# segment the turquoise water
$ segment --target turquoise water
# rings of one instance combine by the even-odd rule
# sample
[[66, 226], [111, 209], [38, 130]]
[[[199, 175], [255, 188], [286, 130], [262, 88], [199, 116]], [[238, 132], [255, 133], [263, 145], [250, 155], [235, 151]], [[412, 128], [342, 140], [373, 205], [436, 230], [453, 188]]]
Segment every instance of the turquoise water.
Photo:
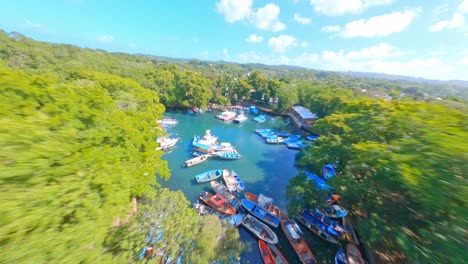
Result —
[[[168, 129], [168, 133], [180, 135], [181, 139], [177, 144], [175, 148], [166, 153], [163, 157], [168, 163], [172, 176], [170, 180], [161, 182], [162, 186], [174, 190], [181, 190], [192, 203], [198, 200], [199, 195], [202, 190], [212, 191], [210, 183], [198, 184], [194, 181], [194, 176], [205, 171], [216, 169], [231, 169], [238, 173], [246, 187], [245, 191], [257, 194], [262, 193], [274, 199], [274, 204], [284, 210], [286, 209], [285, 189], [290, 179], [298, 174], [298, 170], [294, 166], [297, 150], [290, 150], [282, 144], [265, 144], [262, 138], [253, 131], [258, 128], [275, 128], [292, 132], [288, 124], [290, 120], [279, 117], [268, 117], [266, 122], [261, 124], [252, 121], [253, 116], [249, 116], [249, 120], [241, 124], [223, 122], [215, 118], [215, 113], [206, 113], [194, 116], [183, 113], [169, 113], [165, 116], [179, 120], [179, 125]], [[201, 164], [188, 168], [182, 167], [184, 161], [191, 158], [192, 142], [194, 134], [203, 135], [207, 129], [211, 130], [212, 135], [217, 136], [219, 142], [231, 142], [243, 157], [237, 160], [225, 160], [211, 159]], [[322, 241], [303, 229], [309, 246], [321, 263], [330, 263], [333, 255], [337, 247]], [[258, 248], [257, 240], [247, 231], [241, 227], [239, 230], [242, 240], [245, 244], [245, 249], [241, 256], [241, 263], [263, 263]], [[280, 241], [278, 245], [290, 263], [300, 263], [280, 227], [274, 229]]]

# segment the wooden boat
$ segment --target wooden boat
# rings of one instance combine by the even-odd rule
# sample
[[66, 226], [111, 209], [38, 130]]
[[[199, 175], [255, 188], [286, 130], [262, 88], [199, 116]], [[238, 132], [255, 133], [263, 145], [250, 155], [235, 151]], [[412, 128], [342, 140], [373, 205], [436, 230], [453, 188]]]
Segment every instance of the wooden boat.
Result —
[[261, 239], [268, 243], [274, 244], [278, 244], [278, 239], [275, 233], [265, 224], [251, 215], [247, 214], [246, 214], [243, 219], [242, 224], [245, 228]]
[[259, 248], [264, 264], [288, 264], [288, 262], [286, 259], [276, 246], [272, 244], [267, 243], [263, 240], [259, 240], [258, 242]]
[[332, 235], [337, 237], [341, 237], [344, 233], [349, 233], [349, 231], [336, 221], [329, 218], [324, 215], [319, 211], [315, 209], [313, 210], [307, 209], [309, 210], [305, 209], [301, 211], [301, 215], [310, 220], [314, 220], [311, 218], [314, 218], [319, 221], [325, 225], [324, 231], [325, 231]]
[[226, 184], [227, 189], [232, 193], [244, 191], [245, 187], [242, 181], [235, 171], [226, 169], [224, 170], [223, 171], [223, 178]]
[[236, 150], [232, 150], [228, 151], [219, 151], [212, 154], [219, 158], [224, 159], [231, 160], [238, 159], [242, 157]]
[[216, 117], [221, 120], [224, 121], [229, 121], [234, 120], [236, 116], [236, 112], [229, 111], [226, 111], [219, 113]]
[[268, 243], [267, 244], [267, 245], [272, 253], [277, 264], [287, 264], [289, 263], [282, 253], [279, 249], [279, 248], [272, 244]]
[[319, 211], [324, 215], [327, 217], [332, 218], [340, 218], [344, 217], [348, 214], [348, 210], [336, 204], [331, 204], [333, 205], [328, 205], [325, 207], [320, 209]]
[[157, 139], [157, 142], [159, 145], [159, 147], [155, 149], [157, 150], [166, 150], [171, 148], [175, 146], [176, 144], [180, 139], [181, 138], [174, 138], [165, 137]]
[[274, 209], [277, 207], [272, 204], [273, 200], [273, 199], [262, 194], [259, 194], [259, 196], [249, 192], [246, 192], [244, 195], [246, 199], [253, 202], [257, 205], [267, 210], [271, 213], [275, 215], [276, 215], [276, 210]]
[[251, 201], [246, 199], [242, 199], [241, 202], [243, 207], [250, 213], [259, 219], [268, 224], [271, 226], [275, 227], [275, 228], [279, 226], [279, 218], [272, 214], [267, 210], [261, 207], [256, 205], [255, 203]]
[[240, 205], [240, 203], [236, 196], [231, 193], [227, 190], [227, 188], [223, 183], [216, 181], [211, 181], [211, 185], [213, 189], [215, 192], [216, 193], [223, 195], [226, 198], [233, 208], [237, 210]]
[[205, 154], [203, 155], [197, 156], [184, 162], [185, 167], [191, 167], [199, 164], [208, 160], [211, 156], [211, 154]]
[[214, 180], [222, 176], [223, 170], [209, 170], [211, 171], [204, 172], [195, 176], [197, 183], [202, 183]]
[[232, 215], [225, 215], [220, 219], [226, 221], [234, 227], [237, 227], [242, 223], [243, 219], [244, 216], [241, 214], [236, 214]]
[[298, 226], [297, 223], [290, 219], [288, 217], [286, 214], [277, 208], [277, 215], [278, 215], [280, 219], [282, 229], [289, 241], [302, 263], [307, 264], [316, 264], [317, 262], [315, 257], [302, 236], [302, 232]]
[[253, 119], [255, 122], [262, 123], [266, 121], [266, 115], [264, 114], [262, 114], [258, 116]]
[[194, 208], [198, 213], [199, 215], [204, 216], [211, 214], [213, 214], [218, 216], [222, 215], [219, 212], [203, 204], [199, 203], [198, 204], [198, 200], [197, 202], [193, 204]]
[[248, 118], [244, 113], [242, 110], [239, 115], [238, 114], [234, 120], [235, 123], [241, 123], [245, 122]]
[[352, 243], [347, 243], [345, 251], [346, 251], [347, 261], [348, 264], [363, 264], [365, 263], [360, 251], [356, 245]]
[[308, 228], [311, 232], [315, 234], [321, 238], [325, 240], [335, 244], [339, 244], [339, 243], [332, 234], [328, 233], [327, 230], [327, 226], [319, 221], [313, 217], [306, 217], [302, 212], [298, 214], [297, 214], [295, 218], [303, 225]]
[[236, 213], [235, 209], [230, 205], [222, 195], [218, 194], [212, 195], [214, 194], [205, 191], [201, 193], [200, 198], [203, 202], [212, 208], [221, 213], [224, 214], [232, 215]]
[[322, 175], [325, 180], [327, 180], [334, 176], [335, 176], [336, 172], [334, 167], [330, 164], [325, 164], [322, 169]]

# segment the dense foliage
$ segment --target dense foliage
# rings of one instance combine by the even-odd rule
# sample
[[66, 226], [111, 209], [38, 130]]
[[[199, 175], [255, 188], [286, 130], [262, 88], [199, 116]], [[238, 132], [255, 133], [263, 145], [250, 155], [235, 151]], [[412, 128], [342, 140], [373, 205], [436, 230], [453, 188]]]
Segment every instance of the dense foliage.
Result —
[[[343, 198], [343, 204], [351, 208], [361, 239], [379, 253], [382, 261], [397, 257], [407, 258], [413, 263], [463, 263], [466, 258], [466, 218], [468, 191], [465, 175], [468, 170], [466, 163], [468, 151], [467, 114], [440, 104], [408, 102], [391, 102], [359, 99], [358, 100], [332, 95], [326, 89], [311, 98], [310, 104], [324, 115], [313, 127], [313, 131], [321, 136], [316, 145], [305, 152], [298, 162], [301, 167], [321, 175], [321, 167], [328, 162], [337, 165], [338, 176], [329, 182]], [[296, 212], [303, 207], [313, 207], [323, 203], [324, 194], [314, 188], [314, 184], [306, 179], [305, 175], [300, 175], [291, 181], [287, 191], [292, 202], [289, 207], [291, 212]]]

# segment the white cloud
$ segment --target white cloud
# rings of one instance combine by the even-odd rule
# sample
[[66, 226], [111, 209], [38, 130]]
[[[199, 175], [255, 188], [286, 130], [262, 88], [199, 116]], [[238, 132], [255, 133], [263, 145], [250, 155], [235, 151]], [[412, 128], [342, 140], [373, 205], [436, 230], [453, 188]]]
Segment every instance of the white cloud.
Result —
[[268, 42], [269, 47], [275, 52], [282, 53], [280, 52], [285, 52], [287, 48], [294, 46], [297, 46], [297, 40], [295, 37], [288, 35], [281, 35], [279, 36], [270, 38]]
[[255, 34], [252, 34], [244, 40], [247, 42], [250, 43], [259, 43], [263, 41], [263, 37]]
[[309, 47], [309, 43], [307, 42], [301, 42], [301, 47], [305, 47], [303, 48]]
[[101, 43], [106, 44], [112, 43], [114, 41], [114, 37], [112, 35], [104, 34], [105, 35], [98, 36], [96, 40]]
[[223, 15], [226, 22], [230, 23], [234, 23], [234, 22], [243, 20], [251, 15], [251, 7], [254, 0], [222, 0], [216, 3], [217, 11]]
[[276, 32], [280, 31], [286, 28], [285, 24], [279, 21], [278, 16], [280, 12], [280, 8], [276, 5], [271, 3], [266, 5], [262, 8], [259, 8], [255, 13], [254, 18], [254, 22], [255, 26], [259, 29]]
[[309, 24], [311, 22], [311, 18], [303, 17], [299, 14], [297, 13], [295, 13], [293, 17], [293, 19], [297, 22], [301, 24]]
[[380, 59], [398, 56], [402, 55], [401, 54], [401, 52], [395, 51], [395, 48], [385, 43], [380, 43], [380, 44], [366, 48], [364, 48], [358, 51], [353, 51], [346, 53], [346, 57], [350, 59]]
[[464, 65], [468, 65], [468, 56], [466, 56], [462, 57], [459, 61], [459, 63]]
[[230, 57], [231, 57], [227, 48], [224, 48], [223, 51], [223, 57], [226, 59], [230, 59]]
[[388, 5], [394, 2], [394, 0], [310, 0], [310, 4], [314, 7], [315, 12], [326, 15], [331, 16], [335, 16], [342, 15], [346, 13], [355, 13], [360, 12], [372, 6], [384, 5]]
[[342, 29], [341, 28], [340, 26], [324, 26], [326, 27], [322, 27], [321, 30], [323, 32], [338, 32]]
[[24, 24], [23, 25], [24, 28], [31, 29], [37, 29], [41, 27], [41, 24], [37, 23], [34, 23], [27, 19], [26, 19]]
[[416, 16], [416, 11], [407, 10], [400, 12], [396, 12], [379, 16], [372, 17], [368, 19], [362, 19], [353, 21], [346, 24], [339, 33], [338, 35], [342, 37], [348, 38], [357, 37], [366, 37], [385, 36], [389, 35], [393, 33], [400, 32], [407, 28]]
[[458, 5], [457, 11], [463, 14], [466, 13], [468, 13], [468, 0], [464, 0], [462, 3], [460, 3], [459, 7]]
[[430, 31], [433, 32], [442, 31], [440, 30], [447, 29], [454, 29], [462, 27], [465, 23], [465, 19], [463, 15], [458, 13], [453, 14], [453, 15], [451, 20], [442, 20], [430, 27]]

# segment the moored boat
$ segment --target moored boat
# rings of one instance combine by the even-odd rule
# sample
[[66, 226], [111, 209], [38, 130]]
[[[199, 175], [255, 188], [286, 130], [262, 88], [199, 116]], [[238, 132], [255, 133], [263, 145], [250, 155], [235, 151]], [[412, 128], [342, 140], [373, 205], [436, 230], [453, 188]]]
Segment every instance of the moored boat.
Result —
[[321, 212], [316, 209], [312, 210], [308, 209], [309, 210], [305, 209], [301, 211], [301, 216], [302, 214], [305, 218], [310, 219], [314, 218], [324, 224], [326, 229], [324, 230], [328, 232], [328, 233], [337, 237], [341, 237], [344, 233], [349, 233], [349, 231], [336, 221], [329, 218], [322, 214]]
[[171, 148], [175, 146], [176, 144], [180, 139], [181, 138], [175, 138], [163, 137], [157, 139], [157, 143], [159, 144], [159, 147], [155, 149], [158, 150], [166, 150]]
[[336, 172], [334, 167], [330, 164], [325, 164], [322, 169], [322, 175], [325, 180], [327, 180], [334, 176], [335, 176]]
[[234, 120], [236, 116], [236, 112], [229, 111], [226, 111], [219, 113], [216, 117], [221, 120], [224, 121], [229, 121]]
[[227, 189], [232, 193], [244, 191], [245, 187], [242, 181], [239, 176], [235, 171], [226, 169], [223, 172], [223, 178], [226, 184]]
[[320, 189], [321, 190], [331, 190], [334, 188], [330, 186], [329, 186], [324, 179], [321, 178], [317, 175], [307, 171], [304, 171], [304, 173], [307, 177], [310, 180], [315, 183], [316, 188]]
[[219, 212], [205, 205], [200, 203], [197, 200], [197, 202], [193, 204], [194, 208], [198, 213], [199, 215], [204, 216], [211, 214], [213, 214], [218, 216], [222, 215]]
[[271, 197], [266, 196], [262, 194], [259, 194], [258, 196], [252, 193], [248, 192], [247, 191], [244, 195], [246, 199], [253, 202], [257, 205], [267, 210], [271, 213], [275, 215], [276, 215], [276, 210], [274, 209], [277, 207], [272, 204], [273, 200]]
[[262, 114], [258, 116], [253, 119], [254, 121], [260, 123], [264, 123], [266, 120], [266, 115], [264, 114]]
[[336, 204], [331, 204], [333, 205], [328, 205], [325, 207], [320, 209], [319, 211], [325, 215], [326, 217], [333, 218], [340, 218], [344, 217], [348, 214], [348, 210], [341, 206]]
[[261, 207], [256, 205], [255, 203], [251, 201], [246, 199], [242, 199], [241, 202], [243, 207], [250, 213], [259, 219], [273, 227], [278, 227], [279, 223], [279, 218], [274, 215], [264, 208]]
[[292, 220], [283, 212], [276, 207], [278, 217], [279, 216], [282, 228], [285, 234], [289, 241], [302, 263], [307, 264], [316, 264], [317, 262], [315, 257], [302, 236], [302, 232], [298, 226], [297, 223]]
[[234, 227], [238, 227], [242, 222], [244, 216], [241, 214], [235, 214], [233, 215], [225, 215], [220, 219], [226, 221]]
[[274, 244], [278, 244], [278, 239], [275, 233], [265, 224], [251, 215], [250, 214], [246, 214], [243, 219], [242, 224], [245, 228], [261, 239], [268, 243]]
[[258, 240], [258, 245], [261, 256], [264, 264], [276, 264], [275, 260], [271, 251], [266, 242], [262, 240]]
[[291, 136], [292, 136], [292, 134], [288, 132], [278, 131], [274, 131], [274, 134], [280, 137], [287, 138]]
[[236, 150], [231, 150], [229, 151], [219, 151], [212, 153], [217, 157], [223, 159], [231, 160], [238, 159], [242, 157]]
[[201, 173], [195, 176], [197, 183], [202, 183], [214, 180], [222, 176], [223, 170], [219, 170], [212, 170]]
[[319, 138], [321, 136], [315, 135], [309, 135], [311, 136], [306, 136], [306, 139], [310, 141], [313, 141]]
[[[335, 244], [339, 244], [339, 243], [332, 234], [328, 233], [327, 230], [328, 230], [327, 226], [319, 221], [313, 217], [307, 217], [302, 213], [304, 212], [301, 212], [297, 214], [295, 218], [303, 225], [308, 228], [311, 232], [315, 234], [321, 238], [325, 240]], [[337, 235], [339, 234], [333, 233]]]
[[235, 117], [234, 122], [237, 123], [241, 123], [245, 122], [248, 118], [244, 113], [245, 112], [241, 111], [240, 114]]
[[279, 249], [279, 248], [272, 244], [268, 243], [267, 244], [267, 245], [270, 250], [272, 254], [276, 264], [287, 264], [289, 263], [282, 253]]
[[231, 193], [227, 190], [227, 188], [223, 183], [216, 181], [211, 181], [211, 185], [216, 194], [217, 193], [218, 193], [224, 196], [228, 201], [234, 209], [238, 209], [240, 203], [236, 196]]
[[301, 137], [301, 135], [297, 134], [295, 135], [293, 135], [285, 139], [283, 143], [285, 144], [289, 143], [293, 143], [298, 142], [298, 141]]
[[[297, 142], [292, 142], [286, 143], [287, 148], [297, 150], [307, 147], [307, 144], [304, 143], [299, 141], [295, 141]], [[284, 141], [283, 142], [284, 144]]]
[[337, 264], [348, 264], [348, 262], [346, 258], [346, 254], [343, 248], [341, 246], [336, 253], [334, 257], [334, 263]]
[[352, 243], [348, 243], [346, 246], [345, 251], [346, 251], [347, 261], [348, 264], [365, 264], [364, 260], [360, 252], [360, 251], [356, 245]]
[[209, 157], [211, 157], [211, 154], [206, 154], [198, 156], [197, 156], [184, 162], [185, 167], [191, 167], [199, 164], [208, 160]]
[[225, 214], [232, 215], [236, 213], [235, 209], [230, 205], [222, 195], [218, 194], [213, 195], [212, 193], [206, 191], [201, 193], [200, 198], [203, 202], [215, 210], [223, 214]]
[[157, 123], [161, 125], [162, 127], [166, 127], [173, 126], [178, 124], [178, 120], [170, 118], [164, 118], [160, 120], [157, 120]]
[[265, 139], [265, 142], [269, 144], [279, 144], [283, 143], [284, 139], [283, 137], [275, 136], [271, 137], [269, 137]]

